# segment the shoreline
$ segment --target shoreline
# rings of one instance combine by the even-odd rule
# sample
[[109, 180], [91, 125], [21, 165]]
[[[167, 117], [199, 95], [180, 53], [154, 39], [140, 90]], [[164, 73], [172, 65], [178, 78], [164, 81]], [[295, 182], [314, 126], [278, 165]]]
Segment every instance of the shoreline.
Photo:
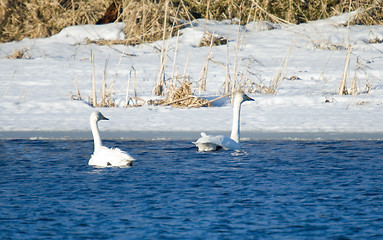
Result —
[[[241, 133], [241, 140], [247, 141], [256, 140], [383, 140], [383, 132], [259, 132], [261, 131], [254, 132], [245, 131]], [[103, 131], [101, 134], [102, 139], [107, 140], [172, 140], [197, 140], [200, 136], [200, 132], [194, 131]], [[92, 140], [92, 135], [90, 131], [79, 131], [73, 130], [71, 131], [0, 131], [0, 140], [7, 140], [28, 139], [32, 140]], [[226, 131], [206, 131], [207, 134], [216, 135], [221, 135], [230, 136], [230, 132]]]

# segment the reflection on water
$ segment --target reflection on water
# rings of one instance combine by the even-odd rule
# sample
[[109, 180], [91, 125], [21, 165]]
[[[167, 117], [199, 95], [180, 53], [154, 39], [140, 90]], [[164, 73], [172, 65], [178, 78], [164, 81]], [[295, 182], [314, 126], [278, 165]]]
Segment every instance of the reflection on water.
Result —
[[49, 141], [13, 140], [0, 142], [0, 239], [80, 238], [101, 239], [167, 239], [171, 238], [182, 239], [377, 239], [383, 238], [383, 194], [382, 190], [383, 170], [383, 141], [259, 141], [243, 142], [243, 150], [239, 152], [222, 151], [211, 153], [199, 153], [189, 141], [104, 141], [105, 145], [118, 147], [129, 152], [136, 160], [132, 168], [94, 168], [86, 165], [93, 150], [92, 141]]

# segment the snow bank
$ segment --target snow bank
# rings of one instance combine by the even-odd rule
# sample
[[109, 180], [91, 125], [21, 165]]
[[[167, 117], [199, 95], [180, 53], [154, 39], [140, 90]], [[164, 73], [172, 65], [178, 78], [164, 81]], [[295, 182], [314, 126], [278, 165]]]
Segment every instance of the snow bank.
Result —
[[[197, 20], [181, 31], [180, 37], [166, 40], [167, 57], [166, 75], [187, 73], [198, 96], [198, 85], [210, 47], [197, 47], [206, 29], [229, 40], [229, 45], [214, 46], [208, 68], [206, 92], [201, 93], [202, 97], [214, 98], [222, 92], [227, 72], [225, 66], [229, 65], [232, 80], [235, 66], [239, 74], [237, 78], [246, 90], [253, 90], [249, 94], [256, 102], [243, 104], [241, 119], [244, 137], [254, 138], [261, 135], [290, 137], [316, 134], [321, 137], [336, 134], [346, 136], [372, 136], [379, 139], [383, 134], [383, 56], [383, 26], [345, 26], [349, 15], [299, 25], [273, 25], [268, 27], [256, 22], [240, 27], [227, 21], [222, 22]], [[120, 40], [124, 38], [122, 22], [105, 25], [70, 26], [56, 35], [45, 39], [25, 39], [21, 41], [0, 44], [0, 92], [1, 96], [0, 137], [32, 135], [41, 136], [50, 132], [60, 134], [77, 132], [84, 137], [90, 137], [88, 118], [93, 109], [86, 102], [91, 93], [92, 68], [90, 58], [92, 52], [95, 56], [95, 74], [97, 89], [101, 89], [104, 70], [108, 86], [113, 83], [113, 97], [118, 104], [118, 108], [98, 109], [111, 120], [100, 123], [101, 130], [108, 137], [132, 136], [136, 133], [146, 134], [150, 132], [161, 137], [186, 135], [193, 138], [201, 131], [230, 132], [232, 112], [230, 101], [226, 99], [216, 102], [213, 108], [185, 109], [146, 105], [139, 108], [123, 108], [126, 96], [127, 82], [133, 66], [136, 74], [136, 94], [145, 99], [153, 99], [152, 90], [157, 80], [160, 67], [160, 50], [163, 41], [135, 46], [125, 46], [121, 45], [103, 46], [88, 44], [86, 40]], [[350, 90], [353, 81], [357, 94], [344, 96], [336, 95], [344, 70], [348, 43], [352, 48], [349, 67], [347, 71], [347, 85]], [[288, 64], [283, 73], [284, 77], [274, 95], [259, 94], [255, 86], [268, 86], [277, 73], [285, 57]], [[75, 78], [84, 101], [70, 101], [69, 92], [75, 93]], [[7, 58], [13, 51], [24, 49], [30, 58], [16, 59]], [[131, 81], [129, 95], [134, 94]], [[292, 51], [287, 55], [290, 46]]]

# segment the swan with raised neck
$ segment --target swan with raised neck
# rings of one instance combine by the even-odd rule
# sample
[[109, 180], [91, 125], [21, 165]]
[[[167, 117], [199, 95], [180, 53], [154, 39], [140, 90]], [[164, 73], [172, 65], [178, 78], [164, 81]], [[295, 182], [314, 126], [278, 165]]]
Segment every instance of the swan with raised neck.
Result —
[[203, 132], [201, 133], [201, 137], [195, 143], [199, 151], [214, 151], [222, 148], [226, 150], [236, 150], [240, 149], [240, 118], [241, 104], [246, 101], [255, 101], [243, 92], [239, 92], [235, 94], [233, 104], [233, 117], [232, 128], [230, 138], [220, 135], [216, 136], [208, 135]]
[[117, 148], [108, 148], [102, 145], [101, 137], [99, 132], [98, 123], [101, 120], [110, 120], [103, 115], [98, 111], [96, 111], [91, 114], [90, 119], [90, 124], [94, 142], [94, 151], [88, 163], [90, 165], [100, 167], [111, 167], [115, 166], [122, 167], [131, 166], [134, 160], [129, 154]]

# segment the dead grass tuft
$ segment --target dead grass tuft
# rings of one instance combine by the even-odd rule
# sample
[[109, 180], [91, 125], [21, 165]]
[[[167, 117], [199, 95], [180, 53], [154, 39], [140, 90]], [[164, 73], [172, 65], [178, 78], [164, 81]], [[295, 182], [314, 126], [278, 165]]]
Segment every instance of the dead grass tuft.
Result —
[[191, 83], [188, 81], [183, 81], [177, 86], [171, 87], [168, 94], [166, 99], [162, 100], [154, 100], [148, 101], [148, 104], [152, 105], [169, 106], [181, 108], [187, 108], [200, 107], [204, 106], [209, 107], [211, 106], [210, 102], [206, 99], [195, 96], [191, 88]]
[[12, 59], [32, 59], [32, 57], [30, 53], [29, 52], [30, 49], [28, 48], [23, 48], [21, 49], [13, 50], [13, 54], [12, 54], [8, 56], [7, 57], [7, 58]]
[[370, 102], [366, 101], [362, 101], [355, 104], [361, 106], [370, 104]]
[[372, 44], [376, 44], [383, 43], [383, 39], [376, 37], [375, 38], [369, 39], [367, 42], [367, 43]]
[[212, 34], [208, 32], [205, 32], [203, 36], [199, 45], [199, 47], [209, 46], [213, 46], [226, 45], [228, 41], [227, 39], [221, 36], [215, 35], [217, 34]]

